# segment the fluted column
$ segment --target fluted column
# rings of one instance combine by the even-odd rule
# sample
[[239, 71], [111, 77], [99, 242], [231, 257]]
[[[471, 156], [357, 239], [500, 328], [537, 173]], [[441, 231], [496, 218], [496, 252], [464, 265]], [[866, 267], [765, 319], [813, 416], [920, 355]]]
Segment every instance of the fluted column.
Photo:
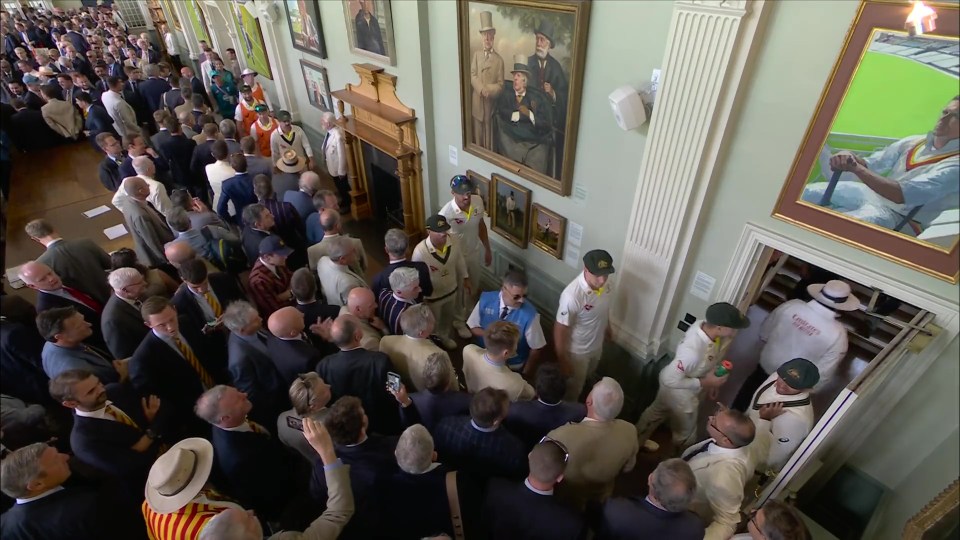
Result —
[[618, 341], [641, 356], [659, 354], [662, 337], [669, 327], [666, 318], [674, 300], [692, 235], [696, 228], [704, 196], [722, 146], [727, 123], [756, 32], [766, 5], [765, 0], [676, 0], [667, 45], [661, 67], [663, 73], [645, 145], [622, 261], [618, 266], [618, 294], [613, 321]]

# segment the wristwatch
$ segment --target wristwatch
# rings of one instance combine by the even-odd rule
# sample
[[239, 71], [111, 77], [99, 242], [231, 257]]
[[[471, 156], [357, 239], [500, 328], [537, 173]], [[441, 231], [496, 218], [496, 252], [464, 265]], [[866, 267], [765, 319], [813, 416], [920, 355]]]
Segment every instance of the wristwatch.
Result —
[[153, 431], [152, 428], [147, 428], [144, 433], [146, 436], [152, 440], [156, 440], [160, 439], [160, 436]]

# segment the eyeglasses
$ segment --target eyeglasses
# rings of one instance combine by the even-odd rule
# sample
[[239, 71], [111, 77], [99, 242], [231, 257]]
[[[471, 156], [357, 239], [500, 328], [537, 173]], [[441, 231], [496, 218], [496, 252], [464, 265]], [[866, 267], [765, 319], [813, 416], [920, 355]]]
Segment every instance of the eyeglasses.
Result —
[[470, 179], [464, 175], [458, 175], [451, 179], [450, 184], [452, 188], [458, 187], [465, 184], [470, 183]]
[[569, 460], [569, 453], [567, 447], [561, 442], [548, 436], [543, 436], [538, 444], [542, 444], [548, 442], [555, 444], [560, 450], [564, 452], [564, 463], [567, 463]]
[[510, 294], [508, 290], [507, 292], [506, 286], [501, 289], [511, 297], [513, 301], [519, 301], [519, 300], [527, 298], [528, 294], [525, 292], [521, 294]]
[[709, 421], [708, 424], [710, 426], [726, 438], [732, 441], [732, 439], [723, 431], [717, 426], [716, 421], [716, 416], [711, 416]]

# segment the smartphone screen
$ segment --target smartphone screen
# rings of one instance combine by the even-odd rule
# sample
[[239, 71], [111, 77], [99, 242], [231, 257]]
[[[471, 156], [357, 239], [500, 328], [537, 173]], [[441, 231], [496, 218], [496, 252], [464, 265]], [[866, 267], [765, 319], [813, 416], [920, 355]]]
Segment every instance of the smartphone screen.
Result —
[[292, 416], [287, 416], [286, 419], [288, 427], [301, 431], [303, 431], [303, 423], [302, 419]]
[[401, 379], [399, 375], [393, 372], [387, 372], [387, 385], [394, 391], [399, 391], [401, 382]]

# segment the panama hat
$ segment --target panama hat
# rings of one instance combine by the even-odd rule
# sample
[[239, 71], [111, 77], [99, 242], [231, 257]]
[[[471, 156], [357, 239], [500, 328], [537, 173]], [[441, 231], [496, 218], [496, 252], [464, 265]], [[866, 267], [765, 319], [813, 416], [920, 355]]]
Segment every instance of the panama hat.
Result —
[[824, 284], [812, 284], [807, 287], [808, 293], [816, 300], [820, 303], [835, 310], [844, 311], [856, 311], [860, 306], [860, 302], [858, 298], [852, 294], [850, 285], [845, 282], [840, 280], [832, 280]]
[[283, 172], [292, 173], [298, 173], [302, 171], [305, 165], [305, 158], [298, 155], [296, 151], [289, 149], [282, 153], [281, 158], [276, 163], [276, 167]]
[[156, 512], [162, 514], [171, 513], [185, 506], [196, 497], [208, 480], [212, 467], [214, 453], [212, 444], [208, 440], [201, 438], [188, 438], [179, 442], [157, 459], [150, 470], [145, 489], [145, 497], [149, 506]]
[[245, 68], [241, 73], [241, 77], [248, 75], [252, 75], [257, 76], [258, 72], [248, 68]]

